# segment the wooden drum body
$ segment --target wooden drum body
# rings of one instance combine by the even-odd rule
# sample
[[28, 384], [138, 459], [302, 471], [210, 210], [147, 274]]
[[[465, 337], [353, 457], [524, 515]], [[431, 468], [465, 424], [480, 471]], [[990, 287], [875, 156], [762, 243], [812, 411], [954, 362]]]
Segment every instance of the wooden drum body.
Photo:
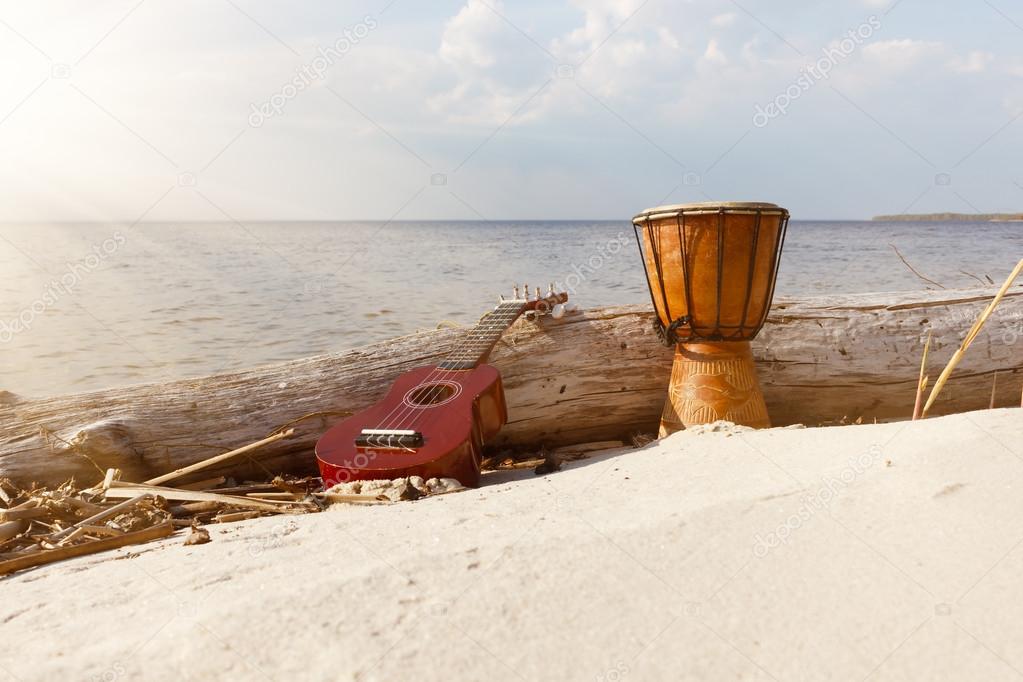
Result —
[[634, 217], [633, 222], [656, 315], [655, 327], [664, 344], [677, 347], [668, 396], [661, 422], [661, 436], [691, 425], [708, 423], [721, 419], [758, 428], [770, 425], [754, 367], [749, 342], [759, 332], [770, 309], [789, 213], [784, 209], [769, 203], [701, 203], [653, 208]]

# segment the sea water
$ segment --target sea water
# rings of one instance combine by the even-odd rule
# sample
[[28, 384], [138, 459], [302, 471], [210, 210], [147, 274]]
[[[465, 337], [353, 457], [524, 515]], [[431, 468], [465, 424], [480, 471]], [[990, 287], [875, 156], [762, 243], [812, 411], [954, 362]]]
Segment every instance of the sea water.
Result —
[[[582, 307], [650, 302], [631, 224], [627, 221], [482, 222], [194, 223], [0, 225], [0, 388], [24, 396], [45, 396], [125, 384], [197, 376], [345, 349], [445, 323], [472, 324], [516, 284], [544, 288], [552, 281]], [[793, 221], [789, 226], [775, 296], [933, 289], [902, 262], [891, 245], [924, 277], [947, 288], [976, 286], [990, 278], [999, 284], [1023, 254], [1023, 223], [908, 223]]]

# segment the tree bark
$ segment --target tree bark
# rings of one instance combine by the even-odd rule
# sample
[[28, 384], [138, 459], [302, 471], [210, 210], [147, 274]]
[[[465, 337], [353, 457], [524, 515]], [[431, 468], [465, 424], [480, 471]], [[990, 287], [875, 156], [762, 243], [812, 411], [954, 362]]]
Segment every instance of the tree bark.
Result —
[[[319, 435], [349, 412], [378, 401], [399, 373], [443, 358], [463, 335], [460, 330], [444, 329], [397, 338], [361, 348], [244, 371], [157, 384], [137, 385], [29, 401], [4, 393], [0, 402], [0, 475], [26, 486], [31, 480], [53, 485], [73, 476], [81, 483], [93, 484], [108, 466], [122, 469], [125, 480], [141, 481], [266, 437], [270, 432], [294, 421], [296, 436], [267, 446], [257, 453], [202, 472], [202, 476], [264, 477], [269, 473], [315, 471], [313, 446]], [[994, 293], [994, 289], [853, 295], [778, 300], [752, 348], [773, 425], [839, 423], [843, 421], [908, 419], [912, 414], [920, 356], [928, 331], [933, 333], [930, 374], [932, 381]], [[631, 433], [656, 433], [672, 362], [672, 351], [657, 343], [649, 306], [620, 306], [573, 313], [561, 319], [521, 320], [507, 332], [490, 359], [503, 375], [511, 419], [491, 448], [528, 448], [630, 438]], [[931, 415], [986, 408], [990, 398], [993, 373], [998, 372], [996, 406], [1017, 405], [1023, 376], [1023, 288], [1010, 290], [946, 387]]]

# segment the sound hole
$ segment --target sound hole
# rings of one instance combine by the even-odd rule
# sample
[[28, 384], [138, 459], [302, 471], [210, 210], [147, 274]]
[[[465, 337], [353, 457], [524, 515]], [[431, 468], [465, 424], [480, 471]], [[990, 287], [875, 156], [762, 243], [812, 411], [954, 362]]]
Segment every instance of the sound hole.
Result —
[[456, 386], [446, 383], [437, 383], [420, 386], [414, 389], [408, 394], [407, 399], [409, 403], [418, 406], [427, 406], [434, 405], [446, 402], [455, 395], [456, 390]]

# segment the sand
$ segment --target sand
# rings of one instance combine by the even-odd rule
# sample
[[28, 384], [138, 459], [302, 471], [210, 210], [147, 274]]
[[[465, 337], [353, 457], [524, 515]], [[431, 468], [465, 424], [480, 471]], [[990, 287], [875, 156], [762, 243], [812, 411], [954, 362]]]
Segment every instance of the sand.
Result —
[[528, 471], [490, 473], [481, 489], [384, 506], [336, 506], [321, 515], [275, 518], [211, 527], [212, 543], [185, 547], [182, 537], [27, 571], [0, 581], [0, 679], [191, 680], [218, 678], [284, 680], [1002, 680], [1023, 676], [1023, 412], [1006, 408], [910, 423], [742, 432], [681, 433], [638, 450], [619, 451], [568, 464], [559, 472], [538, 478]]

